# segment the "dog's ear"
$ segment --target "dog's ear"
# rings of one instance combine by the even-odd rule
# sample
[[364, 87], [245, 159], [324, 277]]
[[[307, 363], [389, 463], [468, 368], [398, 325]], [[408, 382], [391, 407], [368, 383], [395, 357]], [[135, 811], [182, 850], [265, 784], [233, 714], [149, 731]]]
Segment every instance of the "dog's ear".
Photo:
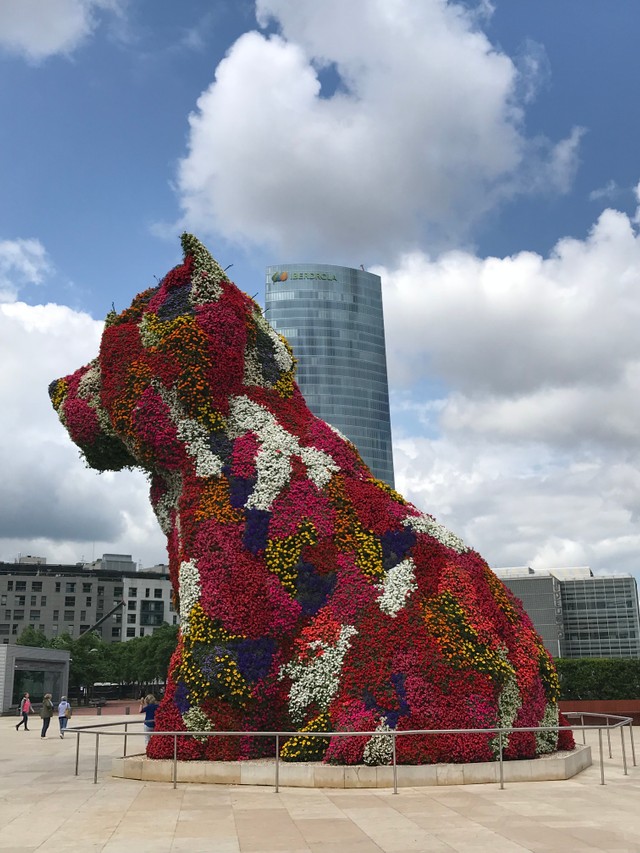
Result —
[[257, 385], [275, 390], [283, 397], [289, 397], [293, 391], [296, 367], [296, 361], [291, 347], [286, 339], [275, 331], [264, 317], [259, 306], [255, 305], [250, 324], [245, 352], [244, 385]]
[[53, 381], [49, 387], [49, 395], [54, 408], [73, 441], [77, 444], [89, 467], [102, 471], [111, 470], [115, 471], [134, 466], [135, 461], [114, 431], [109, 418], [100, 401], [101, 379], [99, 361], [95, 360], [69, 376]]

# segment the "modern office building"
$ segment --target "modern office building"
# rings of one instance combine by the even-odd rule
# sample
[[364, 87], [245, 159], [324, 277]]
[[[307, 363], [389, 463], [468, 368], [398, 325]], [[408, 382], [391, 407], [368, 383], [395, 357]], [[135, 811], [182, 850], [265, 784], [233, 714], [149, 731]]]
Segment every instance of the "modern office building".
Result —
[[289, 340], [298, 361], [297, 382], [312, 412], [336, 428], [353, 442], [376, 477], [393, 486], [394, 480], [382, 298], [380, 277], [368, 272], [335, 265], [299, 263], [268, 266], [266, 277], [265, 313], [272, 327]]
[[526, 567], [493, 569], [507, 587], [520, 599], [549, 651], [556, 657], [640, 657], [640, 616], [636, 579], [627, 574], [595, 575], [589, 567], [576, 567], [536, 570]]
[[149, 634], [162, 623], [177, 624], [178, 616], [173, 607], [171, 586], [167, 567], [162, 565], [138, 572], [130, 555], [105, 555], [91, 564], [61, 565], [47, 565], [43, 559], [22, 558], [16, 563], [0, 563], [0, 644], [12, 644], [28, 625], [41, 630], [49, 639], [65, 632], [76, 638], [98, 623], [97, 631], [106, 642], [125, 640]]

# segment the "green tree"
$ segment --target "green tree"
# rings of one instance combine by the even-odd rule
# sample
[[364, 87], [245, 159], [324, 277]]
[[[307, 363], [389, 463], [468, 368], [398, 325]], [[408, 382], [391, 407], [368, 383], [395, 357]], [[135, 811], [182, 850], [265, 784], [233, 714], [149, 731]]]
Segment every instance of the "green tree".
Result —
[[43, 631], [35, 628], [31, 625], [27, 625], [23, 630], [16, 640], [16, 644], [19, 645], [44, 648], [50, 647], [50, 643]]

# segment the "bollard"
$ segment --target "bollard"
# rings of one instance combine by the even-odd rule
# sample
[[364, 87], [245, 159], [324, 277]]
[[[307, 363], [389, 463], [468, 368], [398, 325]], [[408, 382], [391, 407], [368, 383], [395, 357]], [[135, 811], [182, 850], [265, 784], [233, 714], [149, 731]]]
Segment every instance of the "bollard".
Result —
[[128, 706], [126, 706], [125, 711], [125, 715], [130, 715], [130, 707]]
[[97, 716], [101, 716], [102, 714], [102, 708], [101, 706], [97, 706]]

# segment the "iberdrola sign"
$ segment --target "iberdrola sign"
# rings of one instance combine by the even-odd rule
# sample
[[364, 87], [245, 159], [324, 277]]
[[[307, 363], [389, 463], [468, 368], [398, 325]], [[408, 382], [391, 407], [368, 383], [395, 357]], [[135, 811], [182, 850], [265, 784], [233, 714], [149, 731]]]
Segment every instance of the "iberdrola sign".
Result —
[[290, 277], [286, 270], [281, 272], [277, 272], [272, 275], [272, 282], [274, 283], [287, 281], [291, 277], [291, 280], [312, 280], [337, 281], [336, 275], [331, 273], [315, 272], [293, 272]]

